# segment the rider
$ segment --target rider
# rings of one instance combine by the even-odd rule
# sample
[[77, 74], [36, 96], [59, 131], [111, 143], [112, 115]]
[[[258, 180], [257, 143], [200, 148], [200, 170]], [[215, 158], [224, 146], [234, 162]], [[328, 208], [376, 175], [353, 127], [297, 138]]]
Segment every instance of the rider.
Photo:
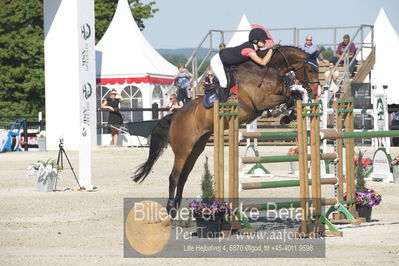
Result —
[[229, 81], [228, 84], [221, 84], [220, 83], [221, 87], [230, 88], [230, 92], [238, 96], [238, 88], [237, 83], [234, 79], [235, 79], [233, 72], [234, 66], [252, 60], [259, 65], [266, 66], [269, 62], [271, 58], [273, 51], [274, 50], [270, 49], [263, 58], [259, 57], [256, 52], [258, 50], [266, 46], [266, 40], [270, 40], [265, 31], [261, 28], [255, 28], [250, 31], [249, 36], [249, 40], [240, 45], [235, 47], [231, 47], [223, 49], [219, 52], [219, 55], [224, 67], [225, 73]]

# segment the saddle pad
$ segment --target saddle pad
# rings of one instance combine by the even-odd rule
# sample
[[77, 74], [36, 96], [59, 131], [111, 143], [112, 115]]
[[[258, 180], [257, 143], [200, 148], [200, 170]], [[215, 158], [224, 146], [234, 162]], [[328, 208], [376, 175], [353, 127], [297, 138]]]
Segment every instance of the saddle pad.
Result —
[[214, 90], [206, 91], [205, 93], [203, 103], [204, 103], [204, 107], [208, 109], [213, 107], [214, 103], [214, 101], [218, 99], [218, 94], [217, 96], [216, 90], [212, 89]]

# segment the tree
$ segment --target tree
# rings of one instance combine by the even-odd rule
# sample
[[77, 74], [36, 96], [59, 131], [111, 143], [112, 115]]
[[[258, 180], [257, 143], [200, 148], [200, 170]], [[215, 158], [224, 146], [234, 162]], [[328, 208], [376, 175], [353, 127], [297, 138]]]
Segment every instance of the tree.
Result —
[[330, 61], [334, 55], [334, 52], [331, 47], [327, 47], [327, 48], [323, 46], [321, 46], [320, 49], [321, 54], [322, 54], [324, 59]]
[[[95, 0], [96, 34], [96, 44], [104, 34], [112, 20], [118, 1], [119, 0]], [[141, 0], [129, 0], [129, 2], [133, 16], [140, 30], [142, 30], [145, 28], [143, 20], [145, 19], [152, 18], [155, 13], [160, 10], [152, 6], [156, 3], [153, 1], [147, 4], [141, 3]]]
[[43, 5], [41, 0], [0, 0], [1, 9], [0, 10], [0, 113], [3, 115], [37, 115], [37, 112], [44, 109], [44, 63], [43, 22]]
[[[44, 45], [43, 14], [43, 0], [0, 0], [0, 48], [0, 111], [1, 115], [19, 115], [23, 116], [32, 115], [36, 116], [39, 111], [45, 111], [44, 68]], [[112, 19], [118, 0], [95, 0], [96, 24], [96, 37], [101, 38]], [[144, 28], [143, 20], [151, 17], [159, 10], [152, 7], [155, 3], [154, 1], [144, 5], [141, 0], [129, 0], [133, 15], [140, 29]]]

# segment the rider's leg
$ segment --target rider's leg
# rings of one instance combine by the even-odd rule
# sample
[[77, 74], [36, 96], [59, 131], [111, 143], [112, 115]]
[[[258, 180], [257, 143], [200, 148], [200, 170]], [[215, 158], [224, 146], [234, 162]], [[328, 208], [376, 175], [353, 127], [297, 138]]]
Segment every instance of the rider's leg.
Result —
[[211, 67], [216, 77], [218, 78], [220, 86], [224, 88], [228, 87], [227, 86], [227, 80], [223, 65], [218, 53], [211, 59]]

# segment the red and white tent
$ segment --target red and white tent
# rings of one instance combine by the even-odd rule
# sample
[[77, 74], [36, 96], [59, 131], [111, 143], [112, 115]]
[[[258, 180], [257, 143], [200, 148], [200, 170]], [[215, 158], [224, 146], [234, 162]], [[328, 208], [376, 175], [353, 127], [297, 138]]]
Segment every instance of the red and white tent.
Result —
[[[127, 0], [119, 0], [113, 19], [110, 25], [102, 38], [96, 46], [96, 68], [97, 84], [113, 87], [121, 91], [125, 85], [133, 84], [141, 90], [153, 90], [154, 86], [142, 86], [148, 84], [158, 84], [163, 87], [171, 85], [173, 81], [173, 75], [177, 72], [177, 68], [162, 57], [147, 41], [137, 26], [131, 13]], [[152, 97], [146, 98], [146, 95], [151, 96], [151, 93], [143, 91], [143, 106], [151, 106], [152, 102]]]
[[[119, 0], [113, 19], [104, 35], [96, 46], [96, 59], [97, 101], [99, 103], [105, 100], [108, 96], [108, 92], [113, 88], [122, 93], [123, 98], [127, 98], [123, 103], [122, 107], [131, 108], [151, 108], [153, 103], [164, 104], [166, 99], [165, 94], [173, 82], [173, 77], [177, 71], [177, 68], [162, 57], [147, 41], [139, 29], [133, 17], [127, 0]], [[129, 114], [123, 113], [125, 122], [127, 119], [135, 121], [151, 119], [151, 112], [144, 112], [140, 114], [134, 113]], [[110, 140], [110, 136], [102, 136], [101, 144], [106, 145]], [[102, 123], [106, 122], [106, 117], [102, 117], [103, 113], [100, 118]]]

